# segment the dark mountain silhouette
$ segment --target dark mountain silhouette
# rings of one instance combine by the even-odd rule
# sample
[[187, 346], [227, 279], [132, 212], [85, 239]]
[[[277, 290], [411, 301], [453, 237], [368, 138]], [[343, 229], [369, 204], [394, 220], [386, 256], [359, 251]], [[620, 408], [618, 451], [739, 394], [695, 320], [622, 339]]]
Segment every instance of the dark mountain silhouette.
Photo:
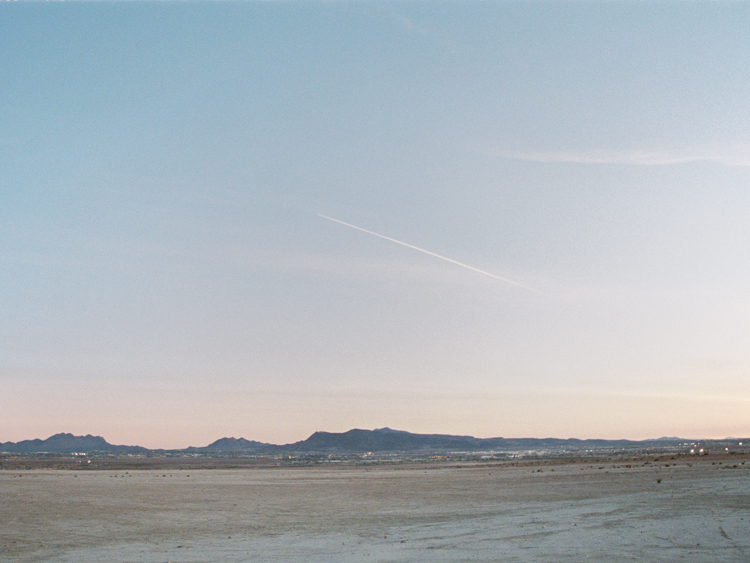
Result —
[[97, 452], [123, 454], [128, 453], [144, 453], [150, 450], [139, 446], [121, 446], [109, 444], [103, 437], [90, 435], [82, 436], [75, 436], [69, 433], [58, 433], [44, 440], [37, 439], [20, 441], [16, 443], [8, 442], [0, 444], [0, 451], [15, 453], [91, 453]]
[[304, 441], [282, 446], [286, 451], [307, 452], [401, 452], [453, 451], [457, 452], [490, 451], [553, 450], [574, 450], [612, 448], [623, 448], [643, 446], [644, 442], [625, 440], [590, 440], [543, 438], [477, 438], [469, 436], [444, 435], [440, 434], [418, 434], [386, 428], [372, 430], [353, 429], [343, 433], [317, 432]]
[[303, 452], [351, 452], [424, 451], [428, 450], [435, 451], [453, 450], [458, 451], [467, 451], [486, 450], [500, 447], [502, 439], [479, 439], [468, 436], [460, 436], [433, 434], [417, 434], [385, 428], [373, 430], [354, 429], [343, 433], [316, 432], [306, 440], [285, 446], [286, 449]]
[[[277, 445], [248, 440], [244, 438], [222, 438], [204, 447], [190, 447], [183, 450], [169, 450], [173, 452], [198, 453], [211, 455], [228, 454], [260, 454], [265, 455], [298, 453], [309, 454], [318, 453], [339, 454], [373, 452], [398, 452], [405, 453], [494, 451], [498, 452], [541, 451], [576, 451], [614, 449], [640, 449], [663, 446], [677, 442], [678, 438], [661, 438], [657, 440], [634, 441], [628, 440], [592, 440], [545, 438], [483, 438], [438, 434], [419, 434], [385, 428], [372, 430], [354, 429], [342, 433], [316, 432], [305, 440], [285, 445]], [[11, 453], [79, 453], [143, 454], [151, 452], [164, 452], [164, 450], [152, 450], [137, 446], [123, 446], [110, 444], [100, 436], [77, 436], [67, 433], [61, 433], [44, 440], [27, 440], [16, 443], [10, 442], [0, 443], [0, 451]]]
[[269, 446], [274, 447], [271, 445], [256, 441], [248, 440], [244, 438], [225, 437], [215, 441], [207, 446], [202, 448], [188, 448], [194, 450], [211, 452], [215, 451], [222, 452], [256, 451], [269, 448]]

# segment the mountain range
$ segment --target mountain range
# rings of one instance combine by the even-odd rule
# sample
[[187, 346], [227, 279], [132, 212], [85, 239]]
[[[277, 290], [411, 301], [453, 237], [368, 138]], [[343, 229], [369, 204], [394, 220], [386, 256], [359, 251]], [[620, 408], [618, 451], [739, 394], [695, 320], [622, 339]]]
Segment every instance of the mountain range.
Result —
[[103, 437], [90, 435], [82, 436], [75, 436], [69, 433], [58, 433], [44, 440], [37, 439], [20, 441], [16, 443], [10, 442], [0, 443], [0, 452], [15, 453], [92, 453], [96, 452], [118, 454], [134, 454], [147, 453], [149, 449], [138, 446], [123, 446], [109, 444]]
[[[239, 438], [222, 438], [204, 447], [191, 447], [180, 450], [168, 450], [172, 452], [214, 454], [253, 454], [266, 455], [300, 453], [342, 454], [404, 452], [467, 452], [490, 451], [501, 452], [554, 450], [559, 451], [578, 451], [590, 449], [642, 449], [677, 442], [678, 438], [664, 438], [640, 441], [625, 440], [534, 438], [478, 438], [467, 436], [436, 434], [419, 434], [386, 428], [371, 430], [353, 429], [342, 433], [316, 432], [305, 440], [285, 445], [276, 445]], [[112, 445], [100, 436], [77, 436], [67, 433], [60, 433], [43, 440], [39, 439], [0, 443], [0, 452], [13, 453], [83, 453], [144, 454], [163, 452], [167, 450], [154, 450], [138, 446]]]

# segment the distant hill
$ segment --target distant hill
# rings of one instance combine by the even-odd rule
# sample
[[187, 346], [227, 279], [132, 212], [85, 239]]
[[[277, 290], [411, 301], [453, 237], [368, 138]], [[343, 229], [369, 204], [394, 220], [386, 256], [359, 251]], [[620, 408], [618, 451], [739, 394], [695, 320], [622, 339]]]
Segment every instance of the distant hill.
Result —
[[499, 447], [503, 438], [479, 439], [469, 436], [459, 436], [435, 434], [418, 434], [386, 428], [372, 430], [353, 429], [343, 433], [316, 432], [306, 440], [285, 446], [289, 451], [308, 452], [362, 452], [443, 451], [447, 450], [462, 451], [486, 450]]
[[16, 443], [10, 442], [0, 443], [0, 451], [12, 453], [93, 453], [97, 452], [123, 454], [130, 453], [147, 453], [149, 449], [138, 446], [121, 446], [109, 444], [103, 437], [90, 435], [82, 436], [75, 436], [69, 433], [58, 433], [44, 440], [37, 439], [20, 441]]
[[283, 446], [284, 450], [302, 452], [400, 452], [452, 451], [456, 452], [489, 451], [552, 450], [575, 450], [607, 448], [623, 448], [641, 445], [643, 443], [626, 440], [588, 440], [544, 438], [477, 438], [469, 436], [444, 435], [440, 434], [418, 434], [386, 428], [371, 430], [354, 429], [343, 433], [317, 432], [304, 441]]
[[205, 447], [192, 447], [187, 449], [190, 451], [210, 453], [219, 452], [258, 452], [279, 446], [277, 446], [256, 441], [248, 440], [244, 438], [225, 437], [217, 440]]

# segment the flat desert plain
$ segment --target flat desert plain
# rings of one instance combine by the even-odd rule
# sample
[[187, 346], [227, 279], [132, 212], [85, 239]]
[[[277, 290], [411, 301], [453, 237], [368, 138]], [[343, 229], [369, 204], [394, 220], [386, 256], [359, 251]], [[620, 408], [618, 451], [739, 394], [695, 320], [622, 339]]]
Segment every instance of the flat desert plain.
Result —
[[449, 465], [444, 464], [294, 468], [99, 470], [0, 470], [0, 560], [15, 562], [297, 562], [552, 561], [665, 561], [712, 562], [750, 561], [750, 460], [726, 455], [713, 460], [686, 456], [673, 460], [624, 460]]

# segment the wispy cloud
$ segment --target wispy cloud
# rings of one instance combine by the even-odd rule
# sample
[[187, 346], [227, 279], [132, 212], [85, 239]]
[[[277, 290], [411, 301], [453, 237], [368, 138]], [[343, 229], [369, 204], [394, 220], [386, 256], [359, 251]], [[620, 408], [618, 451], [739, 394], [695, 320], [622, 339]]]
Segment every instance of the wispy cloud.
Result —
[[750, 144], [721, 147], [676, 149], [662, 150], [636, 149], [588, 149], [564, 151], [550, 150], [529, 150], [507, 149], [495, 147], [485, 148], [482, 152], [502, 158], [547, 163], [613, 164], [623, 164], [649, 166], [670, 165], [697, 162], [713, 162], [731, 166], [750, 166]]

